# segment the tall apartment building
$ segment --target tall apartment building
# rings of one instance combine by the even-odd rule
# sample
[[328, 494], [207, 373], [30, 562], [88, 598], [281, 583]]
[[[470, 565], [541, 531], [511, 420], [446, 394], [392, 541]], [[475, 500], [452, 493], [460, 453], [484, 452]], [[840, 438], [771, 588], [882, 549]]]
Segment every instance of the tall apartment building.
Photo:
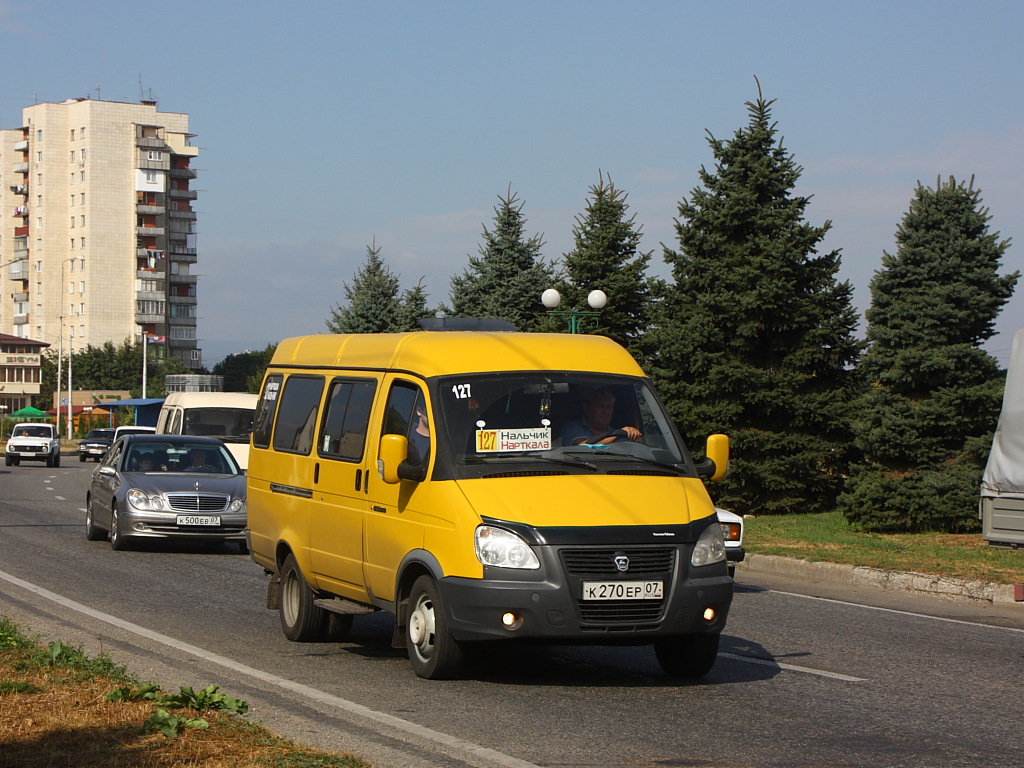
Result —
[[39, 104], [23, 109], [22, 128], [0, 130], [0, 264], [5, 264], [3, 281], [8, 288], [0, 293], [0, 333], [46, 342], [54, 348], [75, 349], [129, 340], [147, 343], [150, 356], [176, 357], [191, 369], [201, 368], [202, 361], [196, 338], [196, 215], [191, 206], [197, 194], [189, 185], [196, 175], [189, 165], [199, 150], [191, 146], [187, 114], [159, 112], [153, 100], [136, 104], [72, 98], [64, 102]]

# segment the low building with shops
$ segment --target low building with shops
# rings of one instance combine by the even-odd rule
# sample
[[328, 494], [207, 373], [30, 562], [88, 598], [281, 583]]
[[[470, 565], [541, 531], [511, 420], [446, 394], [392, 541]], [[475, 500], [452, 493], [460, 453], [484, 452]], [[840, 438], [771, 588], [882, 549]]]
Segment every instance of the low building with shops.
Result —
[[51, 345], [47, 343], [0, 333], [0, 414], [7, 415], [32, 405], [32, 398], [39, 395], [42, 376], [42, 352]]

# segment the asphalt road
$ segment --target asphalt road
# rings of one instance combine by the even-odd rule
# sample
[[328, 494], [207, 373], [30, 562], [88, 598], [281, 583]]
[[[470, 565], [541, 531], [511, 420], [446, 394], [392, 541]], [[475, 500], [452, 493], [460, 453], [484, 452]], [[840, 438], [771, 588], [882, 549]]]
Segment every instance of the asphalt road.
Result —
[[282, 637], [276, 613], [264, 609], [265, 579], [261, 569], [230, 547], [154, 546], [143, 551], [114, 553], [106, 543], [85, 541], [84, 493], [93, 465], [71, 460], [56, 470], [33, 464], [0, 469], [0, 610], [40, 635], [82, 645], [88, 652], [107, 651], [146, 681], [158, 682], [167, 690], [213, 684], [251, 704], [250, 717], [287, 736], [330, 751], [356, 753], [378, 766], [630, 767], [1010, 766], [1024, 766], [1022, 663], [1024, 659], [1024, 612], [1017, 607], [976, 607], [835, 584], [788, 581], [741, 569], [735, 601], [715, 669], [702, 682], [678, 682], [663, 675], [650, 648], [496, 649], [480, 657], [463, 681], [433, 682], [416, 678], [403, 654], [390, 648], [391, 620], [385, 615], [357, 618], [351, 642], [344, 644], [294, 644]]

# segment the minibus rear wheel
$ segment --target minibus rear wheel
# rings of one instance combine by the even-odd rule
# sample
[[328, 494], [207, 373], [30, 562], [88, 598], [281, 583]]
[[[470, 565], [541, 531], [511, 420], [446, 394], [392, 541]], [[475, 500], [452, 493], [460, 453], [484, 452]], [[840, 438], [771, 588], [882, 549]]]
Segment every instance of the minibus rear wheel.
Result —
[[657, 659], [663, 670], [669, 675], [690, 678], [702, 677], [712, 670], [717, 657], [720, 635], [716, 634], [694, 634], [662, 638], [655, 641], [654, 646]]
[[415, 580], [409, 596], [409, 611], [406, 630], [406, 643], [409, 658], [414, 671], [418, 676], [428, 679], [450, 679], [458, 676], [463, 660], [463, 650], [448, 630], [436, 583], [431, 576], [423, 575]]
[[315, 596], [302, 574], [293, 555], [289, 554], [284, 561], [280, 575], [281, 588], [279, 606], [280, 623], [284, 634], [289, 640], [297, 642], [317, 642], [323, 640], [326, 632], [327, 616], [325, 611], [314, 604]]

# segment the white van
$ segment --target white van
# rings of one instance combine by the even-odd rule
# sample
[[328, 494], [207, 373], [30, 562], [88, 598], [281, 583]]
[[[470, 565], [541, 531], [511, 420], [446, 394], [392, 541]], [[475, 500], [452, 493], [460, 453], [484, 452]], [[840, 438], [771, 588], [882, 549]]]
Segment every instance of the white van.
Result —
[[258, 396], [254, 394], [230, 392], [174, 392], [167, 395], [159, 415], [156, 428], [157, 433], [215, 437], [223, 441], [243, 470], [248, 466], [250, 435]]

